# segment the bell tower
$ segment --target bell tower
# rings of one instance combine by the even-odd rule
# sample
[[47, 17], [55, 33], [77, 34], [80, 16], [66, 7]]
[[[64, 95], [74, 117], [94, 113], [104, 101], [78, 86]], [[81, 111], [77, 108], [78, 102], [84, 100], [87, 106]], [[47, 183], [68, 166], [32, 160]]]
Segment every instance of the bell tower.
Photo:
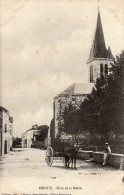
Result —
[[98, 12], [96, 28], [94, 37], [91, 49], [88, 61], [87, 62], [88, 68], [89, 82], [91, 83], [95, 83], [97, 79], [98, 78], [107, 77], [108, 75], [108, 70], [111, 65], [114, 61], [114, 58], [111, 51], [110, 47], [106, 48], [104, 36], [102, 25], [100, 13], [99, 9], [98, 8]]

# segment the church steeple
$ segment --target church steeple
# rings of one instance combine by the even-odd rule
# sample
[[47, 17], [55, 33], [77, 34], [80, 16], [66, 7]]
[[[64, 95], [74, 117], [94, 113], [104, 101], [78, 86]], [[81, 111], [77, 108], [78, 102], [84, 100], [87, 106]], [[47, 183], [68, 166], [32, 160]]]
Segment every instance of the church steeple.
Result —
[[112, 62], [113, 64], [113, 58], [114, 60], [111, 50], [109, 46], [108, 51], [105, 44], [105, 42], [104, 35], [102, 25], [100, 13], [99, 8], [98, 6], [98, 12], [96, 28], [94, 37], [93, 42], [90, 53], [89, 58], [87, 62], [87, 63], [89, 67], [89, 82], [96, 82], [97, 78], [103, 77], [107, 77], [108, 73], [108, 69], [111, 64]]
[[106, 48], [104, 36], [102, 25], [101, 18], [99, 10], [98, 11], [97, 23], [96, 28], [94, 38], [92, 46], [90, 53], [89, 60], [87, 61], [90, 61], [96, 58], [107, 58], [107, 53], [108, 53]]

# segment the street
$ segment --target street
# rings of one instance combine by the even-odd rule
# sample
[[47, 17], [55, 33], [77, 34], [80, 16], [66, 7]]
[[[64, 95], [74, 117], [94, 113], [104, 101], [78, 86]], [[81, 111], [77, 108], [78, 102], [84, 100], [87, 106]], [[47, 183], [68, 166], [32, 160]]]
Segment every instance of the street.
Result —
[[45, 157], [46, 151], [44, 150], [29, 148], [24, 149], [22, 148], [18, 148], [6, 155], [1, 158], [0, 163], [0, 194], [11, 194], [16, 193], [20, 195], [20, 193], [29, 194], [53, 194], [51, 195], [58, 194], [65, 194], [78, 195], [76, 194], [84, 195], [82, 194], [90, 195], [94, 195], [98, 194], [103, 195], [113, 195], [115, 194], [120, 195], [124, 195], [122, 177], [123, 179], [123, 171], [114, 168], [108, 167], [104, 167], [100, 165], [91, 162], [87, 162], [80, 160], [77, 161], [77, 170], [70, 169], [66, 169], [63, 165], [63, 161], [54, 161], [52, 166], [49, 168], [45, 161]]

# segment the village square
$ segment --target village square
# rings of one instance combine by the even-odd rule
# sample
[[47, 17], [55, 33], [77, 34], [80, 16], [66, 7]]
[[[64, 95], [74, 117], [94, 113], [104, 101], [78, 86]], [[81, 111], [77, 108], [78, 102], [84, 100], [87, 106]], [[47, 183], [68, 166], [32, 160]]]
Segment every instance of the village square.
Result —
[[[39, 46], [33, 48], [30, 44], [28, 49], [26, 40], [30, 39], [30, 43], [33, 44], [33, 37], [28, 34], [25, 42], [26, 46], [20, 55], [22, 56], [22, 60], [25, 64], [29, 62], [26, 69], [15, 66], [17, 70], [17, 74], [14, 78], [10, 79], [10, 87], [17, 80], [20, 84], [20, 88], [17, 87], [17, 91], [13, 91], [5, 96], [5, 101], [9, 96], [14, 96], [17, 101], [25, 102], [23, 108], [16, 104], [10, 102], [10, 108], [6, 107], [2, 104], [4, 97], [2, 99], [0, 109], [0, 194], [10, 195], [17, 194], [25, 194], [31, 195], [36, 194], [53, 195], [51, 194], [92, 195], [115, 195], [113, 194], [123, 195], [124, 169], [124, 121], [123, 123], [124, 110], [124, 50], [121, 49], [120, 53], [113, 54], [111, 47], [106, 40], [111, 39], [109, 44], [114, 42], [116, 45], [116, 40], [112, 38], [114, 36], [107, 22], [102, 22], [106, 16], [107, 10], [104, 3], [94, 2], [93, 24], [92, 28], [88, 27], [89, 18], [93, 8], [87, 13], [84, 12], [83, 27], [86, 34], [91, 33], [88, 43], [80, 29], [72, 35], [68, 44], [64, 42], [63, 35], [64, 29], [61, 35], [56, 30], [56, 37], [52, 36], [52, 43], [59, 37], [63, 42], [59, 42], [53, 52], [49, 47], [45, 47], [45, 51], [40, 51]], [[35, 64], [35, 58], [39, 58], [38, 65], [40, 66], [41, 57], [44, 64], [42, 71], [46, 71], [48, 75], [48, 83], [44, 83], [46, 73], [42, 73], [41, 80], [37, 85], [36, 80], [40, 78], [40, 71], [36, 66], [33, 70], [35, 81], [31, 86], [31, 73], [30, 71]], [[79, 56], [78, 51], [80, 43], [80, 36], [83, 44], [89, 45], [85, 51], [87, 57], [82, 60]], [[50, 18], [47, 10], [48, 17], [46, 22], [52, 21], [44, 31], [44, 36], [50, 41], [46, 30], [50, 31], [50, 27], [56, 20], [54, 17]], [[32, 47], [35, 51], [35, 56], [28, 56], [32, 59], [27, 59], [26, 55]], [[46, 66], [52, 62], [49, 58], [60, 63], [53, 67], [49, 67], [49, 71]], [[57, 15], [57, 9], [54, 10], [54, 3], [49, 6], [45, 9], [46, 4], [43, 1], [44, 10], [53, 9]], [[25, 0], [20, 9], [24, 9], [26, 14], [26, 6], [33, 10], [30, 3], [25, 5]], [[32, 106], [36, 113], [35, 118], [31, 113], [26, 111]], [[52, 77], [51, 75], [60, 70], [62, 75]], [[18, 79], [20, 72], [23, 79], [26, 79], [25, 84]], [[35, 36], [40, 36], [35, 22]], [[62, 87], [57, 89], [57, 83], [62, 79]], [[61, 67], [61, 63], [65, 61], [65, 73]], [[64, 51], [64, 56], [60, 56], [59, 47]], [[84, 68], [78, 67], [78, 59], [82, 65], [85, 64]], [[11, 106], [16, 109], [17, 117], [12, 111]], [[58, 4], [65, 12], [71, 8], [64, 9], [62, 4]], [[42, 97], [42, 102], [37, 103], [38, 97]], [[84, 1], [84, 5], [88, 12], [88, 4]], [[28, 71], [29, 79], [24, 76], [26, 71]], [[74, 75], [73, 78], [66, 76], [67, 73]], [[39, 86], [41, 87], [40, 95], [35, 96], [39, 91]], [[35, 15], [40, 7], [36, 5]], [[42, 47], [45, 43], [44, 37], [41, 42]], [[5, 80], [5, 90], [8, 90], [7, 84]], [[67, 55], [69, 46], [72, 51]], [[33, 94], [30, 94], [30, 88], [33, 88]], [[16, 131], [16, 127], [20, 125], [20, 130]], [[80, 56], [83, 55], [83, 50], [80, 50]], [[19, 114], [21, 107], [24, 113]], [[40, 104], [44, 106], [38, 111]], [[37, 21], [40, 22], [38, 13], [37, 15]], [[82, 14], [80, 7], [78, 15]], [[6, 41], [4, 46], [7, 51]], [[72, 59], [72, 64], [67, 61]], [[105, 33], [108, 27], [109, 33]], [[45, 118], [44, 122], [39, 118]], [[7, 72], [8, 78], [11, 73]], [[73, 50], [77, 52], [72, 55]], [[72, 2], [72, 9], [75, 7]], [[115, 32], [119, 33], [116, 27]], [[85, 79], [82, 76], [84, 71]], [[66, 24], [61, 21], [61, 25]], [[70, 20], [69, 15], [66, 19]], [[15, 56], [18, 55], [15, 50]], [[20, 16], [17, 15], [19, 21]], [[77, 50], [73, 49], [77, 46]], [[52, 95], [48, 94], [52, 91]], [[50, 104], [48, 101], [50, 96]], [[10, 71], [15, 71], [14, 68]], [[66, 84], [63, 84], [64, 79]], [[8, 50], [14, 46], [12, 45]], [[31, 61], [31, 68], [29, 66]], [[56, 54], [53, 53], [57, 50]], [[50, 58], [53, 54], [54, 57]], [[12, 17], [15, 17], [13, 13]], [[79, 33], [77, 37], [76, 33]]]

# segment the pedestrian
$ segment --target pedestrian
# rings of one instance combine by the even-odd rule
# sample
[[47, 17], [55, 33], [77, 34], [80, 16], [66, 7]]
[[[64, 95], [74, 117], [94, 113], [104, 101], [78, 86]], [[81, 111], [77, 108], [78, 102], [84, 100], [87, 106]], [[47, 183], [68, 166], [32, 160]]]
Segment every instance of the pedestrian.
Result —
[[106, 163], [107, 159], [109, 153], [111, 153], [111, 149], [108, 143], [105, 143], [105, 151], [104, 156], [103, 167]]

